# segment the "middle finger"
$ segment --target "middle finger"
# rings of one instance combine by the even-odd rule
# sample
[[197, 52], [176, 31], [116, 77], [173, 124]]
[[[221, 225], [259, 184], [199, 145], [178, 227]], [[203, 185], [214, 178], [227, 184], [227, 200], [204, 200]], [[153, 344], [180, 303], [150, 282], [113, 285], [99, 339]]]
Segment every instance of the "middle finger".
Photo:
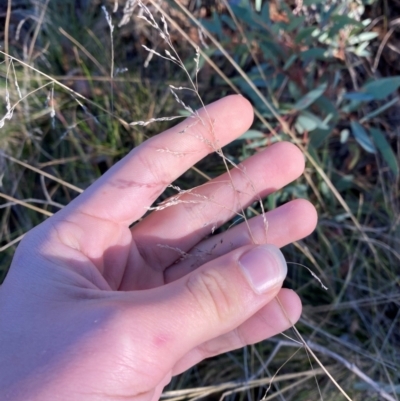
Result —
[[195, 245], [213, 230], [234, 216], [236, 212], [252, 203], [257, 199], [264, 197], [286, 185], [300, 176], [304, 169], [304, 157], [297, 147], [287, 142], [278, 143], [255, 155], [243, 163], [243, 169], [235, 168], [208, 183], [180, 196], [176, 204], [154, 212], [132, 228], [132, 239], [145, 263], [162, 271]]

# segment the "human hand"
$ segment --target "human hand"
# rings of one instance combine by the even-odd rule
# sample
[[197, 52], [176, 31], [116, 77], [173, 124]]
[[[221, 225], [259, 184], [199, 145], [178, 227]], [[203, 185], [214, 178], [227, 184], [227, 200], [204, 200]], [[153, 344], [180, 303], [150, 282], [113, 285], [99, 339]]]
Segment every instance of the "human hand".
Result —
[[[179, 134], [189, 123], [184, 122], [136, 148], [66, 207], [27, 234], [17, 250], [9, 273], [0, 291], [0, 399], [14, 400], [157, 400], [172, 376], [182, 372], [205, 358], [263, 340], [286, 329], [300, 317], [302, 303], [293, 291], [281, 288], [286, 272], [286, 264], [278, 248], [309, 234], [316, 225], [316, 210], [305, 200], [296, 200], [267, 213], [268, 229], [266, 246], [254, 244], [244, 222], [223, 234], [205, 238], [214, 226], [219, 226], [232, 217], [240, 204], [249, 205], [259, 196], [264, 197], [297, 178], [304, 169], [303, 155], [293, 144], [279, 142], [244, 162], [245, 170], [231, 169], [235, 191], [227, 174], [180, 197], [181, 203], [152, 213], [130, 228], [132, 222], [138, 221], [167, 186], [191, 166], [212, 151], [210, 143], [224, 146], [247, 130], [252, 121], [252, 107], [242, 96], [231, 96], [207, 106], [208, 116], [215, 121], [213, 134], [205, 125], [198, 124]], [[261, 215], [248, 221], [257, 244], [266, 243], [263, 219]], [[245, 177], [251, 177], [252, 186]]]

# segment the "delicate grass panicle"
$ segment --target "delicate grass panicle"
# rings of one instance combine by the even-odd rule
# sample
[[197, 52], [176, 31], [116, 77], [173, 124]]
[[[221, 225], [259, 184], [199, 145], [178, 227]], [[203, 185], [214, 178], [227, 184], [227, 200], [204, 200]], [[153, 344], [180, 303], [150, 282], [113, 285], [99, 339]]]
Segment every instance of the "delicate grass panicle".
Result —
[[[243, 220], [254, 243], [258, 243], [248, 220], [257, 214], [263, 215], [263, 243], [269, 239], [268, 224], [265, 212], [295, 197], [309, 198], [318, 208], [321, 223], [312, 237], [285, 248], [289, 266], [302, 266], [306, 269], [290, 269], [287, 283], [303, 297], [304, 313], [292, 336], [284, 335], [205, 362], [174, 379], [162, 398], [176, 400], [209, 398], [263, 400], [399, 400], [399, 338], [396, 329], [400, 318], [398, 288], [399, 185], [398, 157], [393, 149], [397, 142], [395, 135], [381, 133], [392, 128], [383, 117], [398, 111], [398, 99], [394, 92], [400, 85], [400, 80], [386, 78], [376, 89], [377, 67], [385, 54], [385, 46], [379, 46], [371, 69], [369, 65], [380, 22], [390, 17], [379, 14], [375, 21], [362, 20], [367, 1], [303, 2], [237, 2], [221, 0], [212, 5], [172, 0], [169, 5], [153, 0], [111, 0], [103, 4], [95, 0], [88, 5], [79, 0], [76, 14], [68, 15], [73, 8], [48, 2], [23, 10], [26, 16], [13, 27], [10, 16], [20, 5], [7, 9], [4, 61], [0, 65], [4, 84], [0, 90], [5, 108], [0, 120], [0, 198], [0, 251], [6, 261], [0, 267], [4, 279], [13, 251], [25, 232], [61, 208], [131, 149], [178, 118], [190, 117], [180, 135], [189, 135], [210, 148], [211, 157], [171, 185], [149, 211], [155, 212], [181, 204], [211, 205], [235, 217], [224, 226], [213, 218], [203, 224], [210, 236], [209, 248], [186, 251], [161, 242], [158, 246], [176, 254], [178, 259], [203, 263], [219, 246], [212, 234], [222, 234]], [[262, 201], [241, 161], [258, 149], [278, 140], [288, 140], [300, 147], [308, 161], [304, 178]], [[234, 90], [252, 100], [258, 123], [233, 145], [223, 150], [214, 135], [214, 123], [204, 104]], [[226, 172], [227, 203], [199, 193], [187, 184], [211, 186], [210, 178]], [[179, 150], [179, 142], [175, 148], [160, 148], [155, 151], [184, 159], [189, 151]], [[254, 199], [250, 208], [241, 199]], [[370, 12], [380, 10], [368, 2]], [[245, 184], [236, 185], [238, 175]]]

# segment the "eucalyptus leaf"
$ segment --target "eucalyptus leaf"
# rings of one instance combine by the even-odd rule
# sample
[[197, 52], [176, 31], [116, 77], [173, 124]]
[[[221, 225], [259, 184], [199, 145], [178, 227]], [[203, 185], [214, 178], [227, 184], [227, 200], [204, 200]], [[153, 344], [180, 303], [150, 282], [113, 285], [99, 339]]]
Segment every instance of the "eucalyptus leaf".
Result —
[[320, 147], [325, 141], [328, 138], [332, 131], [332, 129], [322, 129], [318, 128], [316, 129], [310, 133], [309, 138], [309, 143], [316, 149]]
[[216, 31], [217, 34], [220, 39], [222, 39], [224, 35], [223, 34], [222, 24], [219, 16], [217, 12], [214, 11], [213, 14], [213, 21]]
[[339, 114], [337, 108], [327, 96], [323, 95], [318, 99], [318, 101], [315, 105], [320, 109], [322, 113], [327, 114], [325, 115], [330, 116], [330, 120], [334, 123], [336, 123], [339, 119]]
[[304, 0], [303, 3], [304, 6], [312, 6], [312, 5], [325, 3], [326, 0]]
[[283, 68], [284, 71], [287, 71], [293, 64], [296, 60], [297, 58], [297, 54], [292, 54], [288, 59], [284, 65]]
[[326, 55], [326, 49], [318, 47], [317, 47], [302, 52], [300, 55], [301, 59], [305, 61], [309, 61], [313, 59], [324, 60], [327, 58]]
[[332, 20], [331, 19], [332, 16], [336, 10], [337, 9], [336, 4], [332, 4], [329, 8], [326, 8], [322, 10], [321, 15], [320, 25], [321, 27], [325, 27], [327, 25], [331, 24]]
[[297, 121], [297, 122], [303, 130], [303, 132], [306, 131], [311, 131], [315, 130], [318, 126], [318, 122], [315, 121], [315, 119], [303, 115], [299, 115]]
[[302, 41], [306, 41], [306, 39], [311, 39], [313, 34], [318, 28], [314, 26], [310, 26], [312, 27], [307, 27], [300, 30], [295, 38], [295, 43], [298, 44], [302, 42]]
[[221, 38], [222, 33], [222, 29], [221, 22], [217, 19], [210, 20], [208, 19], [203, 19], [202, 21], [201, 19], [201, 24], [210, 32], [217, 35]]
[[327, 84], [325, 83], [315, 89], [311, 91], [303, 97], [294, 105], [294, 109], [299, 110], [303, 110], [310, 106], [312, 104], [325, 92], [327, 88]]
[[362, 23], [344, 15], [335, 15], [331, 17], [332, 26], [328, 32], [330, 38], [332, 38], [338, 34], [341, 30], [348, 26], [356, 26], [360, 28], [364, 27], [363, 26]]
[[231, 8], [236, 17], [239, 21], [243, 21], [245, 23], [250, 27], [254, 27], [255, 24], [260, 24], [261, 27], [266, 22], [257, 14], [254, 13], [251, 6], [244, 7], [243, 5], [239, 6], [233, 5], [231, 5]]
[[329, 129], [329, 127], [325, 124], [323, 122], [319, 117], [312, 113], [306, 111], [302, 111], [299, 115], [296, 122], [301, 125], [301, 126], [304, 130], [309, 132], [315, 130], [316, 128], [325, 129]]
[[374, 100], [374, 96], [370, 94], [366, 93], [358, 92], [350, 92], [345, 94], [344, 94], [343, 98], [349, 100], [361, 101], [365, 101], [370, 102], [368, 101]]
[[278, 65], [279, 63], [279, 55], [277, 54], [268, 47], [266, 46], [261, 45], [261, 50], [262, 48], [264, 58], [274, 65]]
[[377, 109], [374, 110], [363, 117], [360, 121], [360, 123], [363, 123], [377, 116], [393, 106], [397, 103], [399, 102], [399, 97], [396, 97], [394, 98]]
[[[296, 82], [292, 81], [289, 81], [288, 84], [288, 90], [292, 98], [296, 99], [301, 97], [302, 95], [302, 93]], [[290, 109], [291, 112], [293, 108], [293, 107], [291, 104]]]
[[354, 51], [355, 54], [361, 57], [367, 57], [371, 54], [370, 53], [367, 49], [368, 45], [369, 47], [369, 42], [364, 42], [360, 44]]
[[384, 78], [377, 80], [373, 81], [363, 86], [362, 91], [372, 96], [376, 100], [382, 100], [397, 90], [400, 86], [400, 76], [396, 76], [392, 77]]
[[265, 138], [265, 134], [263, 132], [256, 130], [251, 129], [247, 131], [237, 139], [240, 140], [244, 140], [263, 139]]
[[335, 15], [331, 17], [332, 22], [339, 24], [342, 24], [342, 27], [344, 27], [348, 25], [350, 25], [358, 27], [363, 28], [363, 24], [360, 22], [346, 15]]
[[354, 137], [361, 147], [365, 150], [370, 153], [376, 153], [376, 149], [367, 132], [362, 125], [355, 121], [351, 121], [351, 127], [352, 133]]
[[250, 26], [253, 26], [255, 21], [252, 14], [251, 7], [244, 7], [235, 5], [231, 5], [231, 8], [237, 19], [240, 20]]
[[376, 32], [364, 32], [360, 34], [352, 37], [348, 40], [348, 43], [352, 45], [364, 42], [368, 42], [378, 37], [380, 35]]
[[395, 154], [392, 148], [386, 138], [384, 133], [380, 129], [374, 128], [370, 128], [369, 131], [372, 137], [375, 144], [383, 158], [396, 176], [399, 176], [399, 165]]
[[221, 17], [221, 21], [228, 25], [231, 30], [235, 32], [237, 29], [237, 27], [233, 20], [227, 15], [223, 14]]
[[301, 26], [305, 21], [305, 16], [300, 16], [302, 17], [297, 17], [292, 19], [292, 20], [289, 24], [286, 29], [286, 32], [291, 32], [295, 30]]
[[246, 150], [247, 149], [254, 149], [261, 148], [267, 146], [271, 142], [269, 138], [265, 138], [263, 139], [253, 140], [244, 146]]
[[261, 14], [261, 16], [264, 22], [265, 22], [268, 24], [272, 23], [271, 22], [270, 17], [270, 11], [269, 7], [270, 7], [269, 1], [266, 1], [262, 7]]
[[350, 130], [346, 129], [343, 129], [340, 133], [340, 143], [342, 144], [346, 143], [348, 139], [350, 134]]
[[342, 113], [348, 114], [353, 112], [359, 109], [361, 104], [361, 102], [357, 100], [352, 100], [347, 104], [345, 105], [340, 109]]

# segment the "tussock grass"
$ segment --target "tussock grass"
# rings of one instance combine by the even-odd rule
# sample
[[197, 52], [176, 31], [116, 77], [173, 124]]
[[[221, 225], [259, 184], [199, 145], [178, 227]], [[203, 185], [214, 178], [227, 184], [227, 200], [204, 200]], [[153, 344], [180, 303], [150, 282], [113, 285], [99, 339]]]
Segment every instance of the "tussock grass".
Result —
[[[225, 399], [336, 400], [345, 399], [310, 353], [314, 353], [351, 400], [400, 399], [399, 275], [400, 254], [399, 179], [381, 155], [367, 153], [354, 138], [343, 142], [345, 119], [361, 120], [381, 104], [361, 106], [336, 119], [334, 131], [322, 141], [311, 133], [300, 133], [296, 127], [296, 112], [283, 114], [280, 101], [290, 104], [286, 81], [277, 89], [267, 84], [278, 74], [287, 73], [288, 81], [293, 70], [278, 63], [272, 72], [263, 68], [267, 60], [261, 49], [265, 39], [246, 29], [245, 23], [239, 19], [231, 2], [222, 1], [211, 7], [198, 8], [191, 2], [172, 1], [163, 7], [151, 0], [144, 2], [154, 16], [164, 16], [160, 26], [134, 0], [120, 5], [117, 14], [111, 14], [117, 2], [106, 3], [107, 18], [95, 0], [86, 9], [83, 1], [75, 10], [71, 2], [46, 2], [27, 7], [25, 2], [13, 0], [9, 9], [0, 9], [6, 27], [4, 50], [16, 59], [5, 57], [0, 67], [0, 96], [4, 104], [0, 134], [0, 176], [2, 200], [0, 204], [0, 276], [4, 278], [17, 242], [24, 233], [66, 204], [134, 146], [165, 128], [185, 111], [196, 123], [212, 125], [212, 121], [196, 121], [196, 108], [232, 91], [243, 91], [253, 102], [258, 120], [255, 124], [256, 135], [248, 135], [222, 151], [213, 143], [208, 144], [217, 152], [174, 183], [154, 207], [168, 207], [164, 201], [190, 194], [190, 189], [224, 172], [270, 142], [286, 139], [300, 146], [308, 160], [306, 176], [248, 210], [242, 210], [237, 218], [245, 219], [297, 197], [305, 197], [317, 205], [320, 219], [316, 232], [308, 238], [284, 249], [287, 260], [310, 267], [329, 289], [325, 292], [304, 268], [290, 264], [287, 286], [295, 289], [305, 303], [304, 312], [297, 328], [308, 345], [308, 353], [292, 332], [287, 333], [294, 341], [282, 336], [239, 351], [208, 360], [173, 380], [163, 399]], [[314, 63], [300, 65], [300, 82], [311, 80], [316, 88], [320, 77], [328, 77], [332, 100], [345, 88], [359, 89], [364, 83], [360, 77], [369, 74], [368, 59], [356, 56], [347, 49], [340, 49], [346, 57], [335, 64], [315, 59]], [[368, 121], [386, 129], [386, 136], [398, 160], [400, 143], [396, 125], [388, 118], [393, 109]], [[294, 38], [295, 32], [280, 35], [273, 28], [294, 9], [289, 1], [283, 11], [271, 4], [271, 24], [264, 28], [273, 31], [277, 42], [282, 45]], [[200, 19], [212, 20], [212, 12], [231, 16], [233, 23], [220, 32]], [[177, 53], [166, 53], [160, 32], [166, 36]], [[318, 14], [314, 17], [308, 8], [305, 21], [318, 24]], [[377, 4], [368, 9], [368, 13], [385, 13]], [[383, 59], [373, 56], [375, 73]], [[382, 54], [386, 48], [373, 43], [371, 47]], [[375, 18], [391, 19], [391, 15], [376, 14]], [[336, 87], [332, 84], [339, 71], [341, 75]], [[192, 202], [212, 201], [193, 197]], [[242, 53], [234, 52], [242, 44]], [[261, 78], [267, 85], [256, 84]]]

